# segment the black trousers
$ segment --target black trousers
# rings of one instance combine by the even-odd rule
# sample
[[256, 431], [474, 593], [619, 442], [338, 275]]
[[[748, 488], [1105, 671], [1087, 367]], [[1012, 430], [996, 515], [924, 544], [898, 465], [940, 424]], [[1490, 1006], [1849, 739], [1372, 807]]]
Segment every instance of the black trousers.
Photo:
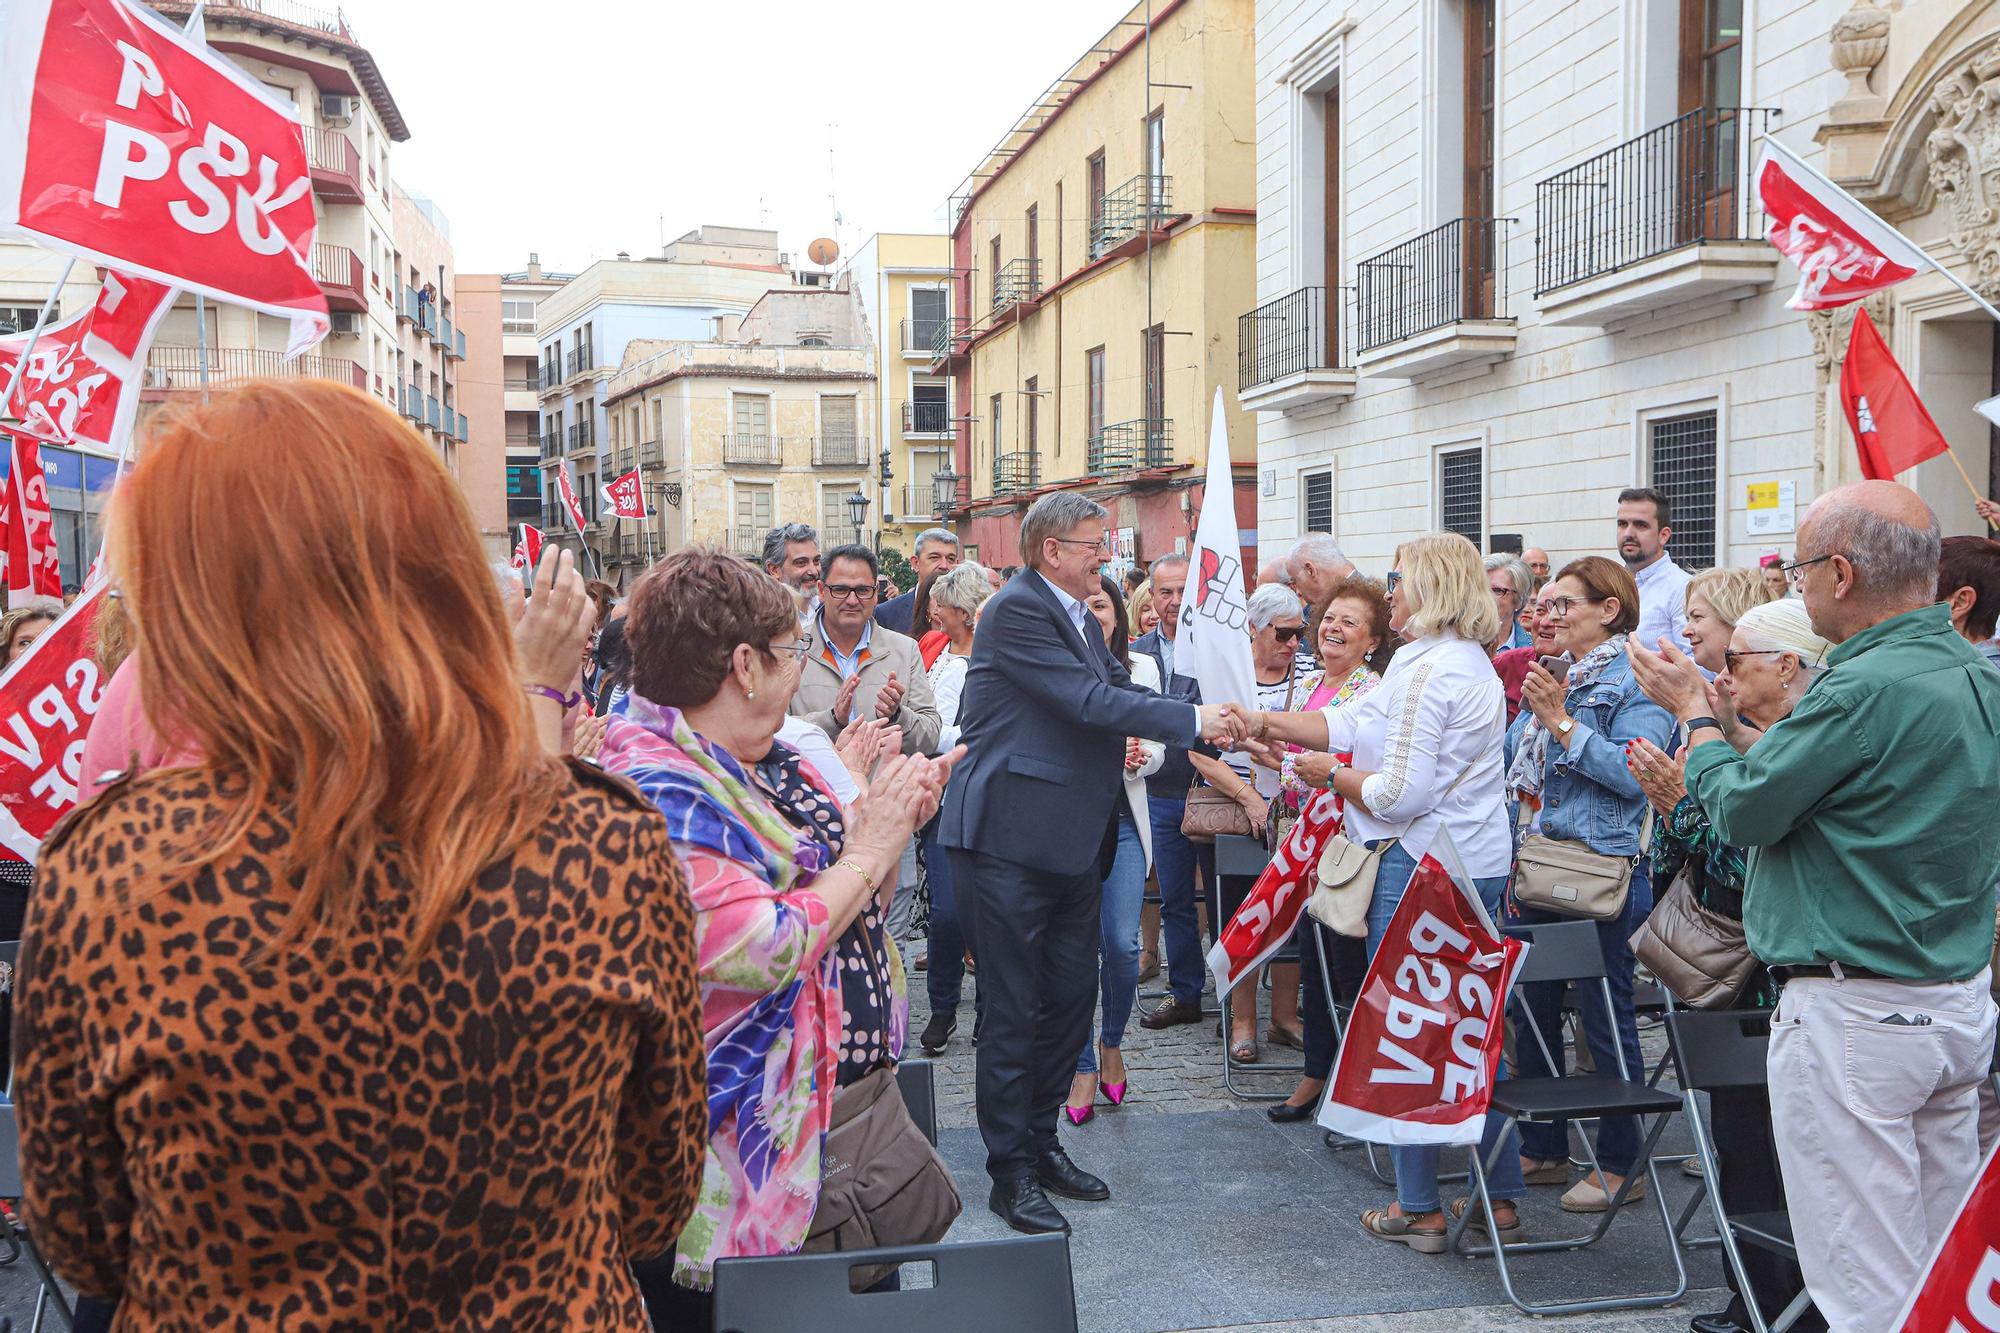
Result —
[[[1710, 1122], [1725, 1209], [1732, 1215], [1785, 1211], [1787, 1205], [1774, 1138], [1767, 1087], [1721, 1088], [1710, 1093]], [[1804, 1287], [1802, 1272], [1796, 1263], [1746, 1243], [1740, 1249], [1746, 1271], [1766, 1320], [1774, 1319]], [[1810, 1309], [1792, 1328], [1802, 1333], [1825, 1328], [1824, 1319]], [[1725, 1280], [1737, 1297], [1731, 1308], [1738, 1308], [1742, 1296], [1732, 1268], [1725, 1262], [1721, 1265]], [[1739, 1322], [1748, 1325], [1747, 1313]]]
[[1097, 951], [1102, 877], [1095, 863], [1074, 876], [1054, 875], [994, 856], [952, 848], [953, 889], [961, 912], [972, 920], [979, 951], [979, 985], [987, 1005], [978, 1051], [976, 1083], [977, 1119], [987, 1150], [987, 1171], [997, 1183], [1032, 1174], [1039, 1154], [1056, 1144], [1056, 1121], [1074, 1075], [1077, 1053], [1089, 1037], [1098, 982]]
[[1314, 932], [1325, 942], [1327, 962], [1337, 1003], [1351, 1008], [1365, 983], [1368, 964], [1366, 941], [1332, 932], [1307, 915], [1302, 915], [1295, 936], [1298, 944], [1303, 992], [1301, 1015], [1305, 1049], [1303, 1077], [1323, 1080], [1329, 1077], [1338, 1050], [1333, 1017], [1327, 1005], [1321, 975], [1319, 952], [1314, 943]]

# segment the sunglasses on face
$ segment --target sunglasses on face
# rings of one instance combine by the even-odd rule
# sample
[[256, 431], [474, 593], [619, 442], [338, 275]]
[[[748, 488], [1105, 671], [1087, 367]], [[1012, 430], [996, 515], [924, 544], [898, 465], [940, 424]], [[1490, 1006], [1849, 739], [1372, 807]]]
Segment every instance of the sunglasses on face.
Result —
[[1742, 658], [1749, 656], [1764, 655], [1782, 655], [1784, 650], [1745, 650], [1741, 651], [1730, 649], [1724, 652], [1726, 670], [1733, 674], [1737, 671]]
[[1278, 643], [1295, 643], [1302, 637], [1305, 631], [1303, 626], [1293, 626], [1289, 627], [1279, 626], [1272, 629], [1273, 636]]

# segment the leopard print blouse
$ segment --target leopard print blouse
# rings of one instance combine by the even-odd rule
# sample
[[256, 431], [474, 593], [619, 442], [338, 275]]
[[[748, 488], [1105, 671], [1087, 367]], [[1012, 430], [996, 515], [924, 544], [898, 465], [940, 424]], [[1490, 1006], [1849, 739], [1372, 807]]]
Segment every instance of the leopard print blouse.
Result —
[[194, 827], [219, 808], [209, 774], [171, 770], [116, 785], [77, 813], [45, 843], [24, 938], [14, 1031], [25, 1204], [37, 1246], [81, 1293], [120, 1301], [120, 1330], [647, 1330], [629, 1260], [666, 1254], [692, 1211], [707, 1131], [691, 905], [660, 814], [626, 782], [575, 763], [547, 825], [511, 859], [489, 869], [416, 967], [404, 970], [413, 900], [391, 844], [366, 871], [358, 922], [344, 940], [261, 956], [284, 920], [294, 887], [271, 870], [291, 834], [279, 813], [259, 818], [247, 854], [192, 877], [163, 883], [149, 871], [163, 832]]

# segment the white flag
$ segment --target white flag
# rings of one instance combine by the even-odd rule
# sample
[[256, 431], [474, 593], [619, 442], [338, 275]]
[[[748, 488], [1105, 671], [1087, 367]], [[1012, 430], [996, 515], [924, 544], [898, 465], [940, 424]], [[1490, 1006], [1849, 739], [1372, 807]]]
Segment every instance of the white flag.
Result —
[[1247, 620], [1247, 601], [1221, 387], [1216, 388], [1207, 458], [1204, 498], [1190, 561], [1189, 584], [1181, 611], [1181, 626], [1176, 645], [1176, 672], [1198, 679], [1203, 704], [1235, 703], [1255, 708], [1255, 678]]

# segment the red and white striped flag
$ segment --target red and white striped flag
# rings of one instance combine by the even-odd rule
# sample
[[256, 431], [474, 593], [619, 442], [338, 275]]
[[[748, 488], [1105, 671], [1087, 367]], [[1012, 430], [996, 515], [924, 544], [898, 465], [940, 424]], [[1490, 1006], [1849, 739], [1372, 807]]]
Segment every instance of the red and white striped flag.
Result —
[[1823, 310], [1846, 304], [1906, 280], [1933, 264], [1927, 253], [1807, 163], [1767, 135], [1759, 176], [1760, 199], [1768, 220], [1766, 239], [1800, 268], [1801, 282], [1787, 306], [1800, 310]]

